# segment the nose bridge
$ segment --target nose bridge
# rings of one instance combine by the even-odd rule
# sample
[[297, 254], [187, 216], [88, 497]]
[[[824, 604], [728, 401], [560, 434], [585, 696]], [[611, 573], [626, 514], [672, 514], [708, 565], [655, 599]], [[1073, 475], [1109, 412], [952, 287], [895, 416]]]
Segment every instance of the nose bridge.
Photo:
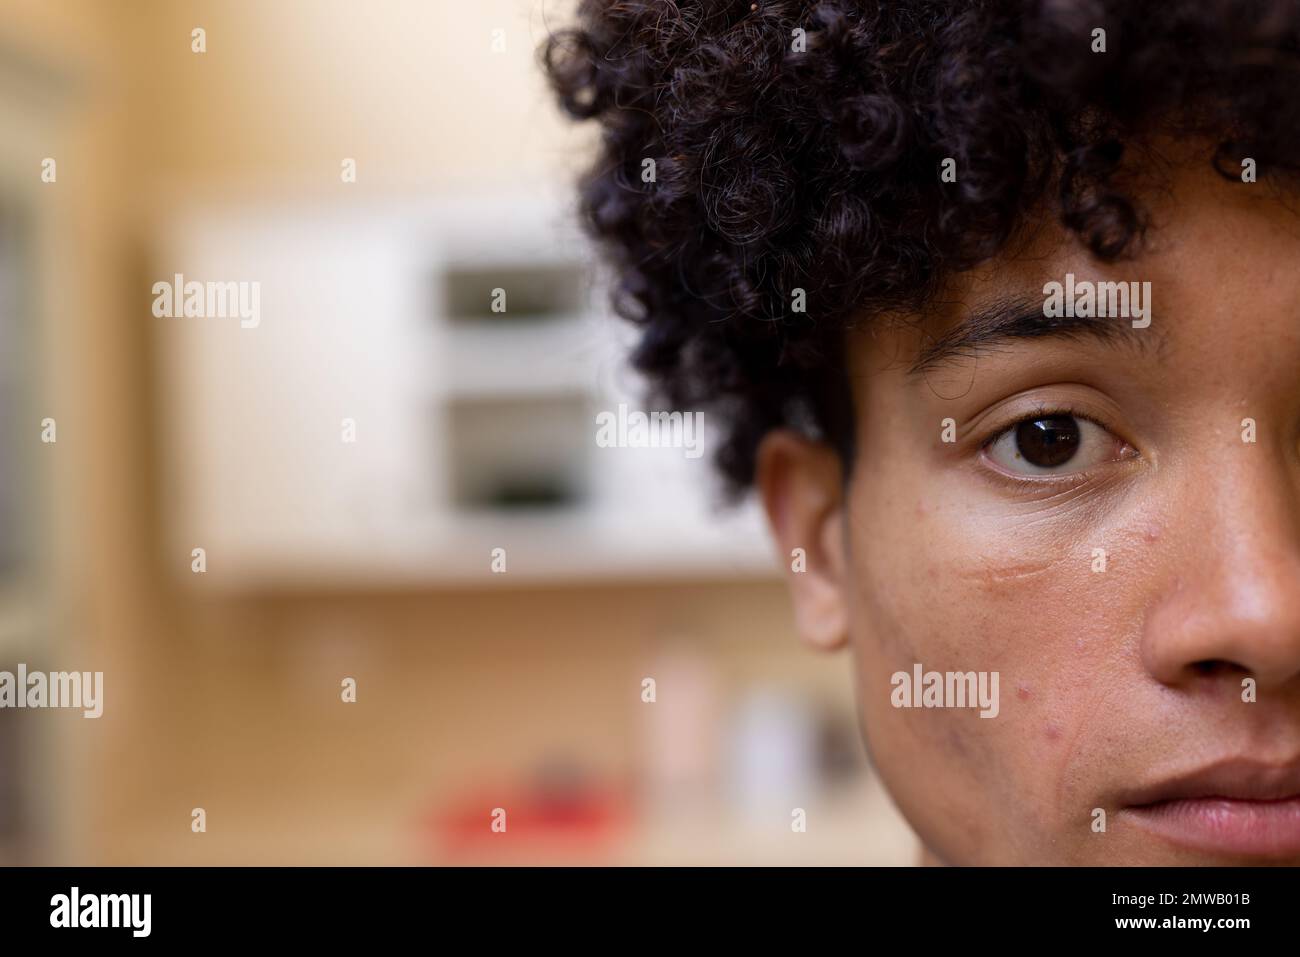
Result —
[[1184, 504], [1170, 520], [1175, 531], [1166, 591], [1149, 612], [1143, 634], [1143, 657], [1150, 672], [1161, 681], [1174, 684], [1206, 671], [1206, 665], [1233, 666], [1225, 670], [1249, 673], [1260, 685], [1286, 682], [1300, 673], [1300, 479], [1293, 462], [1257, 446], [1247, 446], [1197, 471], [1177, 498]]

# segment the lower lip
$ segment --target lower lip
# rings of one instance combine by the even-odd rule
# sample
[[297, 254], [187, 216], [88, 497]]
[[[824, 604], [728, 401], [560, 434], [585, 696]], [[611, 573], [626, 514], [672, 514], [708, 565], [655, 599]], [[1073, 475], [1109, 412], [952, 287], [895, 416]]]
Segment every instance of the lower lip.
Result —
[[1176, 843], [1196, 849], [1255, 856], [1280, 856], [1300, 853], [1300, 795], [1279, 800], [1265, 801], [1212, 798], [1182, 799], [1126, 808], [1126, 812], [1147, 829]]

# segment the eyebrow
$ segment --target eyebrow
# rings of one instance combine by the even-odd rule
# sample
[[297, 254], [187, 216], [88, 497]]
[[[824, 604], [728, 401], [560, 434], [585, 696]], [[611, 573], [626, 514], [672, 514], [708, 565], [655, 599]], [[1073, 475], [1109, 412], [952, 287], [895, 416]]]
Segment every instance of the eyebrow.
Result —
[[907, 372], [909, 376], [919, 375], [943, 363], [965, 357], [974, 357], [995, 346], [1014, 341], [1050, 338], [1089, 339], [1106, 343], [1117, 343], [1142, 349], [1154, 346], [1162, 336], [1151, 328], [1133, 328], [1130, 319], [1111, 316], [1072, 316], [1050, 317], [1044, 315], [1042, 300], [1012, 296], [981, 307], [971, 313], [957, 326], [925, 346]]

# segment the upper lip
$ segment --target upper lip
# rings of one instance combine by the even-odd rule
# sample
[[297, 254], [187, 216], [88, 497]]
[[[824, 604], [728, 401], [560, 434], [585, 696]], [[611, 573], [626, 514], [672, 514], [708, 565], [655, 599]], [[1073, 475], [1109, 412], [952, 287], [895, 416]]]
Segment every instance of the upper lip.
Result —
[[1230, 758], [1171, 776], [1148, 786], [1141, 787], [1127, 794], [1121, 804], [1136, 807], [1170, 801], [1215, 798], [1246, 801], [1273, 801], [1300, 796], [1300, 756], [1283, 764], [1270, 764], [1248, 759]]

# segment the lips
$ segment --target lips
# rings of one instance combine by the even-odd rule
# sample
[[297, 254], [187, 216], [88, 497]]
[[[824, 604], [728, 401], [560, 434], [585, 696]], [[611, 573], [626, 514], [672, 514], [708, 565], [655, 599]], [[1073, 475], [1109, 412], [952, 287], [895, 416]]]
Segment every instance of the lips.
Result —
[[1248, 760], [1230, 759], [1157, 782], [1124, 796], [1121, 813], [1136, 825], [1171, 842], [1191, 849], [1243, 856], [1278, 857], [1300, 854], [1300, 760], [1277, 766]]

